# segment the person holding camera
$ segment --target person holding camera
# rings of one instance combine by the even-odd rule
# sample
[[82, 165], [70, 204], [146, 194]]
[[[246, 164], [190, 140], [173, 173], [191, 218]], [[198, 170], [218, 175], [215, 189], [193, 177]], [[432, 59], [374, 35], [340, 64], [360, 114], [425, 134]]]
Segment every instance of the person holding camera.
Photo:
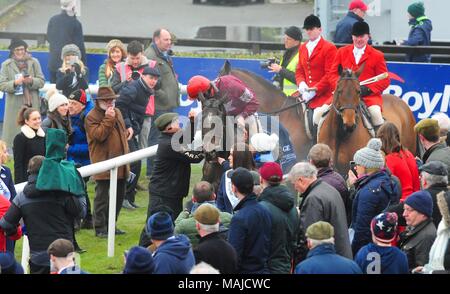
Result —
[[111, 83], [111, 87], [117, 95], [123, 87], [129, 83], [140, 78], [143, 71], [146, 66], [154, 67], [156, 63], [154, 60], [150, 60], [145, 57], [143, 53], [144, 51], [143, 45], [137, 40], [132, 40], [128, 45], [126, 50], [127, 54], [125, 61], [120, 62], [116, 63], [115, 70]]
[[292, 95], [297, 89], [295, 75], [295, 73], [299, 59], [299, 49], [301, 44], [302, 36], [301, 30], [295, 26], [290, 26], [285, 32], [284, 39], [285, 51], [281, 59], [279, 65], [276, 61], [276, 59], [269, 59], [261, 64], [261, 67], [267, 69], [271, 72], [276, 73], [276, 76], [274, 78], [274, 83], [288, 96]]
[[73, 92], [79, 89], [88, 90], [89, 73], [87, 68], [81, 60], [81, 52], [77, 45], [73, 44], [68, 44], [62, 48], [61, 58], [63, 62], [61, 67], [57, 73], [56, 86], [57, 89], [62, 91], [63, 95], [67, 97]]
[[313, 110], [313, 119], [314, 125], [318, 125], [321, 116], [327, 106], [331, 103], [332, 95], [332, 89], [328, 81], [332, 66], [337, 50], [334, 44], [326, 40], [321, 36], [322, 32], [321, 23], [320, 19], [314, 15], [309, 15], [304, 22], [304, 28], [309, 40], [300, 47], [300, 56], [296, 71], [296, 80], [301, 97], [306, 104], [308, 108]]
[[[139, 79], [131, 82], [120, 90], [116, 105], [122, 114], [129, 134], [127, 138], [130, 152], [133, 152], [139, 150], [138, 141], [138, 137], [142, 129], [145, 117], [146, 110], [149, 103], [154, 104], [153, 98], [154, 90], [160, 76], [160, 73], [157, 67], [146, 66], [143, 71]], [[122, 206], [128, 209], [133, 209], [138, 207], [135, 203], [136, 185], [137, 185], [141, 170], [141, 162], [140, 160], [130, 164], [131, 172], [135, 174], [136, 176], [127, 186], [126, 194]]]
[[20, 132], [20, 127], [16, 123], [16, 117], [20, 110], [24, 105], [28, 107], [33, 107], [38, 109], [40, 105], [39, 100], [39, 89], [44, 86], [45, 80], [39, 61], [31, 56], [28, 50], [28, 44], [24, 41], [20, 39], [12, 39], [8, 48], [10, 51], [9, 58], [2, 63], [0, 75], [0, 91], [6, 92], [5, 112], [2, 135], [2, 139], [6, 142], [7, 146], [12, 146], [15, 135]]

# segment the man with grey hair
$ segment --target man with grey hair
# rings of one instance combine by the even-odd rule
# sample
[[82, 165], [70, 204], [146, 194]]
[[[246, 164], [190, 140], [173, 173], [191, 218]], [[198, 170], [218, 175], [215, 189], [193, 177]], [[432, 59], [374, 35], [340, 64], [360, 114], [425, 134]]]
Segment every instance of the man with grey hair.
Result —
[[338, 255], [336, 254], [334, 235], [334, 229], [332, 225], [327, 222], [319, 221], [309, 226], [306, 231], [308, 249], [310, 249], [306, 260], [297, 265], [295, 269], [295, 274], [362, 274], [360, 267], [352, 260]]
[[421, 166], [420, 171], [420, 177], [422, 189], [429, 192], [432, 198], [433, 202], [433, 209], [432, 218], [435, 225], [437, 228], [442, 218], [442, 216], [438, 208], [437, 201], [437, 194], [443, 191], [445, 192], [448, 191], [448, 172], [447, 165], [439, 161], [431, 161]]
[[289, 174], [289, 178], [297, 191], [301, 193], [301, 202], [299, 206], [300, 216], [300, 231], [304, 232], [304, 229], [316, 222], [321, 221], [329, 222], [334, 228], [336, 232], [335, 236], [336, 242], [336, 252], [340, 255], [352, 259], [353, 257], [348, 234], [348, 228], [345, 209], [343, 201], [338, 191], [327, 183], [317, 178], [318, 171], [314, 165], [306, 162], [301, 162], [294, 165]]
[[237, 270], [237, 254], [233, 246], [232, 246], [220, 236], [219, 230], [220, 214], [219, 210], [213, 205], [208, 203], [204, 203], [197, 208], [194, 214], [194, 216], [196, 223], [196, 228], [201, 238], [199, 244], [194, 251], [196, 263], [205, 262], [218, 270], [223, 274], [234, 274]]

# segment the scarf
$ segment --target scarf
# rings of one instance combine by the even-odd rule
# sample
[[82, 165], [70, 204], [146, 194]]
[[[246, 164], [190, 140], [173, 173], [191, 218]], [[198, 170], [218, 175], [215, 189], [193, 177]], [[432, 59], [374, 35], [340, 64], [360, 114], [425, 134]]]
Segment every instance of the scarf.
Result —
[[429, 262], [424, 266], [423, 273], [431, 274], [434, 270], [445, 270], [444, 263], [445, 253], [448, 245], [448, 241], [450, 237], [450, 229], [447, 225], [444, 219], [442, 219], [438, 226], [437, 236], [431, 248], [429, 256]]

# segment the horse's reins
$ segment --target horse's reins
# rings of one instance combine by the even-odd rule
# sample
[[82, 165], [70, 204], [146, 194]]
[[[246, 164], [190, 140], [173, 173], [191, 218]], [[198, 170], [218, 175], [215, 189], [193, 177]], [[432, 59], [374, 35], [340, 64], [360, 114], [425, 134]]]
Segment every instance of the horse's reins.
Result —
[[298, 101], [290, 105], [283, 107], [287, 102], [289, 98], [290, 97], [287, 97], [284, 102], [282, 108], [281, 108], [278, 110], [270, 112], [266, 112], [265, 114], [269, 115], [276, 114], [280, 113], [295, 107], [303, 103], [307, 103], [306, 102], [302, 100], [303, 101]]

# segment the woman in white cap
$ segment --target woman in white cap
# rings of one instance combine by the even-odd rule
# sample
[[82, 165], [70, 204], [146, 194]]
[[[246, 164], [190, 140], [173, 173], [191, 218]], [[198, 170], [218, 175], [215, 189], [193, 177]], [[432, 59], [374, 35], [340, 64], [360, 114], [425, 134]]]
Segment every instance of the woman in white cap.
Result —
[[69, 102], [66, 96], [59, 93], [54, 89], [52, 89], [47, 92], [48, 108], [49, 112], [48, 112], [47, 116], [42, 123], [42, 129], [46, 132], [48, 128], [54, 128], [64, 130], [69, 139], [72, 132], [71, 122], [69, 117], [68, 108]]
[[390, 205], [399, 203], [400, 188], [396, 182], [392, 181], [385, 169], [385, 161], [381, 150], [382, 144], [381, 140], [377, 138], [373, 138], [368, 142], [367, 146], [357, 151], [354, 156], [354, 161], [356, 165], [356, 174], [352, 171], [348, 171], [349, 183], [354, 185], [355, 191], [353, 199], [352, 214], [352, 222], [351, 227], [354, 231], [354, 236], [352, 242], [352, 246], [353, 254], [356, 254], [361, 247], [368, 244], [372, 240], [371, 236], [370, 225], [372, 218], [379, 214]]

